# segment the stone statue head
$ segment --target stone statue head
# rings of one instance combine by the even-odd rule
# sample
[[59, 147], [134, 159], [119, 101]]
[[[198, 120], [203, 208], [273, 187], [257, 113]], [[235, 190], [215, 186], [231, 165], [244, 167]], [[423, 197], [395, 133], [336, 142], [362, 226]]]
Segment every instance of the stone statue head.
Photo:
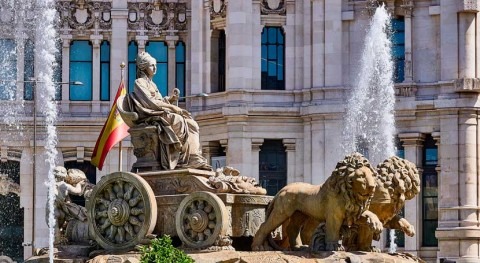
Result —
[[149, 53], [145, 52], [140, 52], [142, 53], [139, 53], [136, 60], [137, 70], [137, 78], [139, 78], [143, 77], [147, 75], [146, 73], [148, 69], [149, 66], [153, 64], [156, 65], [156, 59], [152, 57]]
[[56, 166], [53, 171], [53, 173], [55, 177], [57, 182], [62, 181], [64, 181], [67, 176], [67, 169], [64, 167], [60, 166]]

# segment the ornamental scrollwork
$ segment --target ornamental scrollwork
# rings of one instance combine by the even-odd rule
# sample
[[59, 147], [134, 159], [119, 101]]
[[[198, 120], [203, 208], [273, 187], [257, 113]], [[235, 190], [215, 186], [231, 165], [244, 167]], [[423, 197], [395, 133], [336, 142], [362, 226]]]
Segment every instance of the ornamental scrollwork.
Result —
[[187, 29], [187, 10], [186, 3], [169, 3], [165, 4], [137, 3], [129, 3], [128, 8], [128, 27], [132, 30], [147, 30], [149, 35], [159, 35], [165, 33], [165, 31], [172, 33], [176, 31], [183, 31]]
[[259, 3], [261, 3], [261, 14], [264, 15], [274, 14], [279, 15], [286, 15], [286, 11], [285, 0], [263, 0]]
[[210, 19], [213, 20], [217, 19], [218, 18], [224, 18], [226, 17], [226, 13], [227, 5], [224, 0], [210, 0]]
[[107, 30], [111, 29], [111, 2], [95, 1], [90, 1], [86, 0], [82, 1], [58, 1], [56, 7], [60, 16], [60, 29], [75, 30], [79, 34], [86, 34], [86, 30]]

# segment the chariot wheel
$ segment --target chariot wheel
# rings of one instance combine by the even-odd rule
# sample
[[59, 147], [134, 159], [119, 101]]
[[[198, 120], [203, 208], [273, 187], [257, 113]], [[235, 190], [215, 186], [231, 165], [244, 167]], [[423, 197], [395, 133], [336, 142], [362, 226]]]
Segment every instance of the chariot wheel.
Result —
[[218, 238], [225, 235], [229, 225], [228, 221], [229, 217], [226, 207], [220, 198], [214, 194], [207, 192], [196, 192], [189, 195], [182, 200], [177, 211], [175, 221], [177, 234], [183, 243], [189, 247], [197, 249], [206, 248], [212, 246]]
[[119, 250], [133, 247], [145, 239], [146, 235], [151, 234], [155, 226], [157, 214], [157, 206], [154, 194], [148, 183], [142, 178], [134, 173], [124, 172], [117, 172], [104, 176], [94, 188], [86, 204], [90, 234], [92, 238], [96, 240], [99, 245], [108, 250]]

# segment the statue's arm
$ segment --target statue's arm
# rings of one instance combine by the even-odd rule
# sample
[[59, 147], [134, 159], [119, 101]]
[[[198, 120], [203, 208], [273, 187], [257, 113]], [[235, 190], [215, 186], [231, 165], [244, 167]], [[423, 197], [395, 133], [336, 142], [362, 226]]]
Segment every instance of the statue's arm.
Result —
[[75, 186], [68, 184], [67, 185], [68, 194], [72, 194], [74, 195], [81, 196], [83, 193], [83, 185], [86, 183], [83, 181], [78, 183]]

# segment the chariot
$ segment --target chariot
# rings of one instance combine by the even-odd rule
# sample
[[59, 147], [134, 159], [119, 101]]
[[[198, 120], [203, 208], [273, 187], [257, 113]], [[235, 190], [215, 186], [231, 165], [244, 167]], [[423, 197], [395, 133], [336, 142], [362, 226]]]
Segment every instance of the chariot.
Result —
[[274, 198], [261, 193], [258, 186], [248, 189], [243, 184], [248, 183], [240, 179], [247, 177], [231, 176], [210, 171], [191, 169], [180, 169], [182, 170], [156, 171], [135, 173], [129, 172], [115, 172], [103, 177], [93, 190], [87, 202], [88, 217], [90, 236], [102, 247], [109, 250], [121, 250], [131, 248], [138, 244], [143, 244], [155, 235], [169, 235], [173, 237], [178, 237], [186, 248], [197, 249], [233, 249], [232, 242], [235, 238], [244, 237], [253, 237], [260, 226], [264, 222], [267, 205]]

